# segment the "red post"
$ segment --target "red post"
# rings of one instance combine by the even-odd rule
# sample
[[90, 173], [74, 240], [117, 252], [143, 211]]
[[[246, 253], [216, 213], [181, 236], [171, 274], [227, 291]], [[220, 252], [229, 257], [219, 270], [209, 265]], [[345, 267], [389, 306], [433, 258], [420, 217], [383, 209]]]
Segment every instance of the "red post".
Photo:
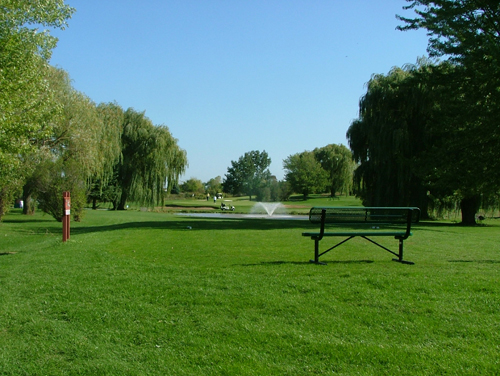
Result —
[[63, 227], [63, 242], [66, 242], [70, 237], [70, 205], [71, 207], [70, 198], [70, 193], [69, 191], [65, 191], [64, 193], [63, 191], [63, 215], [62, 219]]

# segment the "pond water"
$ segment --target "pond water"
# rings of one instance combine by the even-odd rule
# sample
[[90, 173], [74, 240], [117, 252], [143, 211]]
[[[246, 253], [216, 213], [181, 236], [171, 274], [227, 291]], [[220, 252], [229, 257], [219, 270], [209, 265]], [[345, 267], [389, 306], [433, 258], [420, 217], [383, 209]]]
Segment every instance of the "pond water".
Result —
[[292, 220], [308, 220], [308, 215], [298, 215], [276, 214], [272, 215], [262, 214], [238, 214], [216, 213], [178, 213], [175, 215], [191, 217], [208, 218], [231, 219], [269, 219]]

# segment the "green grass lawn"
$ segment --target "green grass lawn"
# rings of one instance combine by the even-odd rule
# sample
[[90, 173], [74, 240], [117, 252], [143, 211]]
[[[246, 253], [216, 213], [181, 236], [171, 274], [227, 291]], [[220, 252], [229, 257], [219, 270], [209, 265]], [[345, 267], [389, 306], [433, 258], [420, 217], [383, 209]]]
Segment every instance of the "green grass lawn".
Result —
[[[365, 241], [354, 239], [322, 258], [328, 265], [317, 265], [307, 262], [313, 255], [313, 242], [300, 234], [311, 226], [305, 221], [198, 218], [183, 217], [167, 213], [132, 210], [124, 212], [88, 211], [82, 223], [72, 223], [71, 240], [62, 244], [61, 224], [44, 215], [24, 216], [16, 209], [0, 225], [0, 375], [442, 375], [500, 375], [500, 220], [486, 220], [484, 226], [466, 228], [443, 222], [422, 223], [414, 228], [414, 236], [405, 242], [405, 259], [415, 262], [413, 266], [391, 262], [392, 255]], [[388, 238], [381, 241], [391, 248], [397, 247], [396, 240]]]

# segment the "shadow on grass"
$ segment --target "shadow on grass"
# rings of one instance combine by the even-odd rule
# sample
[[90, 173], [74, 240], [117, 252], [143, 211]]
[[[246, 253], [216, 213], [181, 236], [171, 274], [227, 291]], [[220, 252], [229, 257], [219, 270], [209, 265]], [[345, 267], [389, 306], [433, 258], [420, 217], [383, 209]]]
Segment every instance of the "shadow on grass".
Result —
[[460, 223], [439, 222], [427, 221], [423, 221], [416, 224], [412, 225], [412, 231], [423, 230], [438, 233], [444, 233], [451, 229], [465, 229], [469, 228], [480, 229], [487, 229], [496, 228], [500, 227], [500, 223], [486, 224], [478, 224], [474, 226], [465, 226]]
[[265, 266], [286, 265], [305, 265], [310, 264], [310, 262], [302, 261], [273, 261], [269, 262], [264, 262], [245, 264], [235, 264], [232, 266], [241, 266], [245, 267], [258, 266]]
[[225, 219], [203, 218], [198, 218], [194, 220], [189, 219], [178, 221], [173, 220], [163, 221], [151, 221], [129, 222], [117, 224], [98, 226], [75, 226], [71, 228], [71, 234], [80, 234], [129, 229], [160, 229], [179, 231], [202, 231], [225, 230], [266, 230], [289, 229], [296, 229], [300, 232], [304, 227], [308, 227], [308, 222], [304, 221], [290, 220], [281, 220], [275, 219], [271, 220], [265, 219]]
[[[178, 231], [198, 231], [231, 230], [254, 230], [258, 231], [269, 230], [277, 230], [296, 229], [299, 235], [304, 231], [318, 230], [318, 226], [310, 223], [308, 220], [301, 220], [241, 218], [203, 218], [201, 217], [190, 219], [183, 217], [180, 220], [170, 219], [163, 221], [135, 221], [112, 224], [88, 226], [83, 222], [79, 223], [71, 222], [71, 235], [104, 232], [132, 229], [152, 229]], [[62, 224], [51, 219], [43, 220], [34, 219], [20, 220], [15, 219], [9, 222], [34, 224], [34, 226], [30, 226], [20, 230], [22, 232], [27, 232], [35, 234], [59, 234], [62, 230]], [[419, 229], [431, 231], [446, 232], [446, 228], [458, 228], [457, 224], [420, 223], [412, 228], [418, 232]], [[47, 223], [48, 227], [44, 227], [43, 223]], [[345, 225], [343, 228], [348, 229]]]
[[448, 260], [448, 262], [453, 263], [476, 263], [493, 264], [500, 264], [500, 260]]
[[[194, 218], [182, 217], [178, 220], [170, 219], [163, 221], [139, 221], [97, 226], [81, 226], [78, 224], [71, 227], [71, 234], [80, 234], [128, 229], [160, 229], [179, 231], [202, 231], [225, 230], [263, 230], [296, 229], [299, 233], [308, 229], [317, 229], [318, 226], [312, 224], [307, 220], [268, 219], [264, 218], [232, 218], [230, 216], [223, 218], [206, 218], [200, 217]], [[427, 222], [422, 222], [414, 226], [414, 230], [418, 231], [419, 228], [440, 231], [444, 231], [448, 228], [454, 228], [461, 227], [460, 225], [451, 223]]]
[[497, 227], [500, 223], [500, 222], [494, 223], [477, 223], [476, 225], [472, 226], [463, 225], [461, 222], [446, 222], [427, 220], [422, 220], [416, 224], [411, 227], [419, 228], [417, 227], [433, 228], [447, 228], [445, 227], [452, 228], [480, 228]]
[[3, 223], [54, 223], [62, 223], [56, 221], [52, 218], [42, 219], [35, 219], [28, 217], [30, 216], [25, 216], [21, 218], [19, 217], [12, 217], [10, 216], [2, 220]]
[[[85, 221], [80, 223], [71, 222], [71, 234], [75, 235], [80, 234], [103, 232], [132, 229], [152, 229], [178, 231], [202, 231], [225, 230], [254, 230], [258, 231], [267, 230], [296, 230], [299, 235], [302, 231], [306, 231], [312, 229], [318, 229], [318, 226], [310, 223], [307, 219], [303, 220], [299, 220], [256, 218], [232, 218], [229, 214], [226, 218], [209, 218], [197, 217], [195, 218], [183, 217], [178, 218], [169, 216], [165, 220], [147, 221], [136, 221], [108, 224], [90, 226], [85, 224]], [[62, 224], [51, 218], [32, 218], [20, 214], [18, 215], [10, 216], [4, 219], [5, 223], [33, 224], [33, 226], [23, 227], [19, 231], [37, 234], [59, 234], [62, 230]], [[427, 221], [423, 221], [413, 227], [415, 231], [422, 229], [433, 231], [444, 232], [448, 229], [463, 227], [458, 224]], [[489, 225], [477, 226], [485, 228], [490, 227]], [[496, 223], [491, 227], [497, 227]], [[48, 224], [46, 228], [44, 224]]]
[[[324, 264], [317, 264], [313, 262], [307, 261], [273, 261], [269, 262], [264, 262], [248, 264], [237, 264], [233, 266], [242, 266], [246, 267], [251, 266], [264, 266], [287, 265], [315, 265], [324, 266]], [[338, 261], [332, 260], [330, 261], [325, 261], [325, 263], [330, 264], [354, 264], [373, 263], [373, 260], [346, 260]]]

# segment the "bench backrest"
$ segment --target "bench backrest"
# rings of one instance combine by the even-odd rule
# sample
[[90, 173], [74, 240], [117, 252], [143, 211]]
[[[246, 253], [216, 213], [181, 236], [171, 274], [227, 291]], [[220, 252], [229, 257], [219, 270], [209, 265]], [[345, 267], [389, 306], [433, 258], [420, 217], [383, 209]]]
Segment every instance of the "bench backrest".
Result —
[[322, 223], [322, 216], [324, 211], [324, 224], [392, 224], [411, 225], [411, 223], [418, 223], [420, 216], [420, 209], [415, 207], [312, 207], [309, 213], [309, 219], [311, 223]]

